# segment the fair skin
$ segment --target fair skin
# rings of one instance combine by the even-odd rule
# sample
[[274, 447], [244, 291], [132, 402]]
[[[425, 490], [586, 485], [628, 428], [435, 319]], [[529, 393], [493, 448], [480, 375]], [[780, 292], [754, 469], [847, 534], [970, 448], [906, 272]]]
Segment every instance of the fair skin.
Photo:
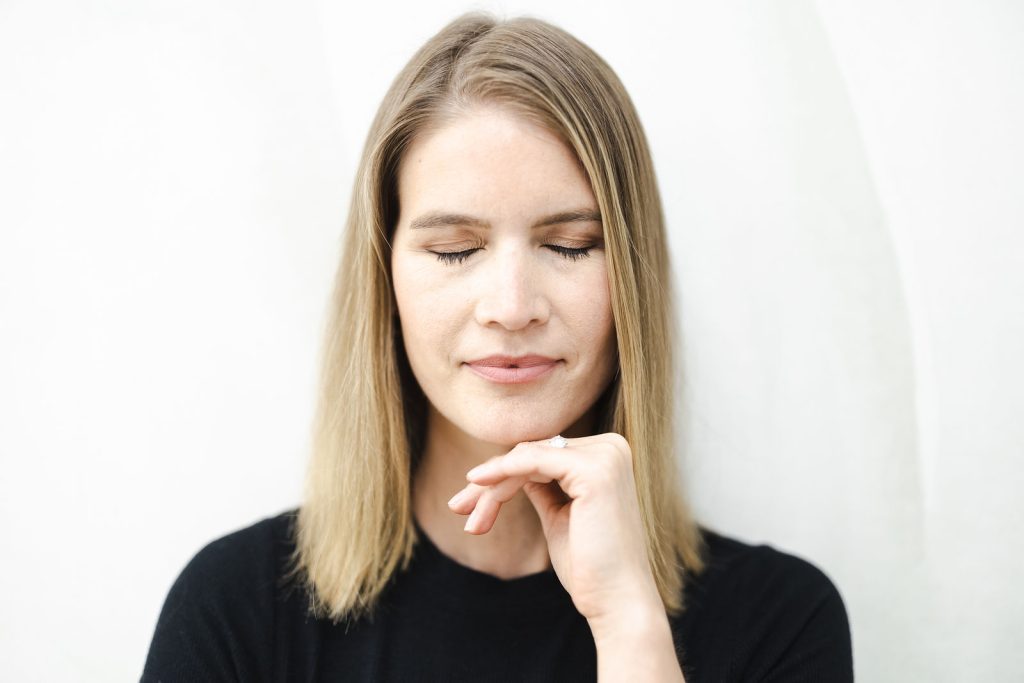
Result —
[[[417, 520], [441, 551], [464, 565], [505, 579], [553, 568], [594, 633], [601, 679], [682, 680], [665, 612], [649, 565], [633, 475], [631, 446], [620, 434], [594, 434], [594, 405], [614, 376], [617, 356], [600, 216], [591, 187], [571, 150], [549, 131], [498, 107], [478, 107], [435, 129], [420, 134], [405, 152], [398, 175], [400, 213], [392, 240], [392, 277], [405, 348], [412, 370], [429, 401], [425, 449], [413, 482], [413, 507]], [[473, 361], [498, 355], [497, 365], [518, 368], [490, 370]], [[570, 440], [567, 449], [554, 448], [546, 441], [559, 432]]]

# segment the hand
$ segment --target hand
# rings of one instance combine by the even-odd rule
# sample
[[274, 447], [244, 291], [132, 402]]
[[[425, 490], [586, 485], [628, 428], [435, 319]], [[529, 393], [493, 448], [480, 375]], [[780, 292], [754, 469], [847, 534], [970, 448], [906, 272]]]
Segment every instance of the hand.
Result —
[[615, 432], [567, 440], [567, 448], [554, 448], [545, 441], [520, 443], [505, 455], [495, 457], [466, 473], [470, 484], [454, 497], [448, 506], [459, 514], [470, 514], [465, 531], [476, 534], [487, 533], [492, 527], [502, 504], [523, 489], [539, 515], [554, 570], [580, 613], [592, 624], [636, 611], [638, 605], [664, 610], [650, 567], [633, 473], [631, 448], [625, 438]]

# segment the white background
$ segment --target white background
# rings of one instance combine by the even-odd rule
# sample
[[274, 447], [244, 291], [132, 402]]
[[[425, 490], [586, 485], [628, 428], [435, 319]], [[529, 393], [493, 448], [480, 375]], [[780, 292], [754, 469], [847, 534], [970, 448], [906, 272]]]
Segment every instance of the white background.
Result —
[[297, 504], [308, 440], [318, 348], [352, 177], [369, 121], [392, 77], [420, 44], [459, 12], [475, 7], [548, 18], [592, 45], [616, 69], [634, 98], [652, 144], [669, 222], [684, 335], [686, 396], [680, 416], [691, 497], [704, 524], [749, 542], [765, 542], [813, 561], [839, 585], [851, 617], [857, 676], [863, 681], [992, 681], [1024, 678], [1024, 510], [1018, 495], [1024, 480], [1024, 186], [1024, 2], [864, 1], [419, 3], [92, 0], [55, 2], [0, 0], [0, 676], [15, 681], [137, 680], [166, 590], [193, 553], [211, 539]]

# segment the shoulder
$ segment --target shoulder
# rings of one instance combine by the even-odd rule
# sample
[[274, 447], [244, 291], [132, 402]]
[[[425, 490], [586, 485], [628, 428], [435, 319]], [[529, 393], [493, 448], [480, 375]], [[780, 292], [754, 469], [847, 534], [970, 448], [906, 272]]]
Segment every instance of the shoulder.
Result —
[[230, 679], [257, 680], [271, 653], [275, 602], [278, 598], [284, 561], [293, 543], [290, 539], [295, 510], [289, 510], [226, 534], [207, 543], [191, 557], [171, 586], [158, 619], [145, 666], [143, 680], [186, 680], [197, 677], [209, 680]]
[[759, 597], [768, 600], [785, 602], [789, 604], [819, 601], [823, 599], [841, 599], [838, 590], [832, 581], [823, 571], [806, 559], [765, 544], [751, 544], [702, 527], [702, 532], [707, 546], [705, 582], [728, 585], [746, 600]]
[[688, 633], [684, 643], [702, 650], [693, 656], [718, 649], [716, 639], [730, 643], [731, 654], [723, 651], [722, 657], [731, 657], [731, 666], [742, 667], [742, 679], [778, 676], [784, 678], [808, 674], [827, 674], [826, 680], [847, 680], [852, 678], [852, 653], [848, 619], [841, 593], [828, 575], [808, 560], [766, 544], [752, 544], [700, 527], [706, 546], [704, 571], [686, 586], [686, 612], [680, 626]]
[[259, 606], [266, 599], [272, 598], [281, 573], [281, 563], [286, 550], [293, 545], [290, 537], [295, 512], [290, 510], [260, 520], [248, 526], [228, 533], [209, 542], [194, 554], [182, 570], [172, 587], [169, 596], [179, 600], [195, 600], [207, 608], [252, 610], [254, 605]]
[[250, 581], [264, 578], [266, 569], [273, 572], [276, 559], [287, 546], [292, 545], [291, 536], [295, 510], [289, 510], [261, 520], [212, 540], [195, 553], [183, 570], [177, 581], [187, 587], [215, 585], [228, 587], [241, 581], [243, 585]]

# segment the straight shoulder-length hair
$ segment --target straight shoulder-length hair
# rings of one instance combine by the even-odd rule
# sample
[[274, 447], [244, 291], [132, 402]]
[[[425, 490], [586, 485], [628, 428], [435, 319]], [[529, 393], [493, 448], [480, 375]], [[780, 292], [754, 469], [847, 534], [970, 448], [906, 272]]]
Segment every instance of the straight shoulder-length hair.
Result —
[[392, 83], [372, 123], [355, 179], [321, 355], [321, 374], [304, 496], [294, 523], [295, 545], [287, 578], [295, 578], [307, 590], [312, 615], [336, 621], [373, 617], [375, 604], [395, 574], [408, 567], [416, 541], [411, 502], [411, 481], [424, 440], [426, 399], [408, 367], [391, 283], [390, 242], [397, 218], [397, 171], [403, 153], [415, 137], [481, 105], [504, 107], [549, 129], [573, 150], [591, 185], [602, 219], [618, 353], [618, 372], [598, 402], [598, 432], [618, 432], [630, 443], [639, 504], [653, 574], [668, 615], [682, 613], [685, 581], [703, 569], [703, 541], [683, 496], [677, 466], [673, 424], [675, 331], [668, 252], [661, 203], [647, 141], [632, 102], [615, 73], [593, 50], [560, 28], [532, 17], [500, 21], [486, 14], [469, 13], [452, 21], [420, 48]]

